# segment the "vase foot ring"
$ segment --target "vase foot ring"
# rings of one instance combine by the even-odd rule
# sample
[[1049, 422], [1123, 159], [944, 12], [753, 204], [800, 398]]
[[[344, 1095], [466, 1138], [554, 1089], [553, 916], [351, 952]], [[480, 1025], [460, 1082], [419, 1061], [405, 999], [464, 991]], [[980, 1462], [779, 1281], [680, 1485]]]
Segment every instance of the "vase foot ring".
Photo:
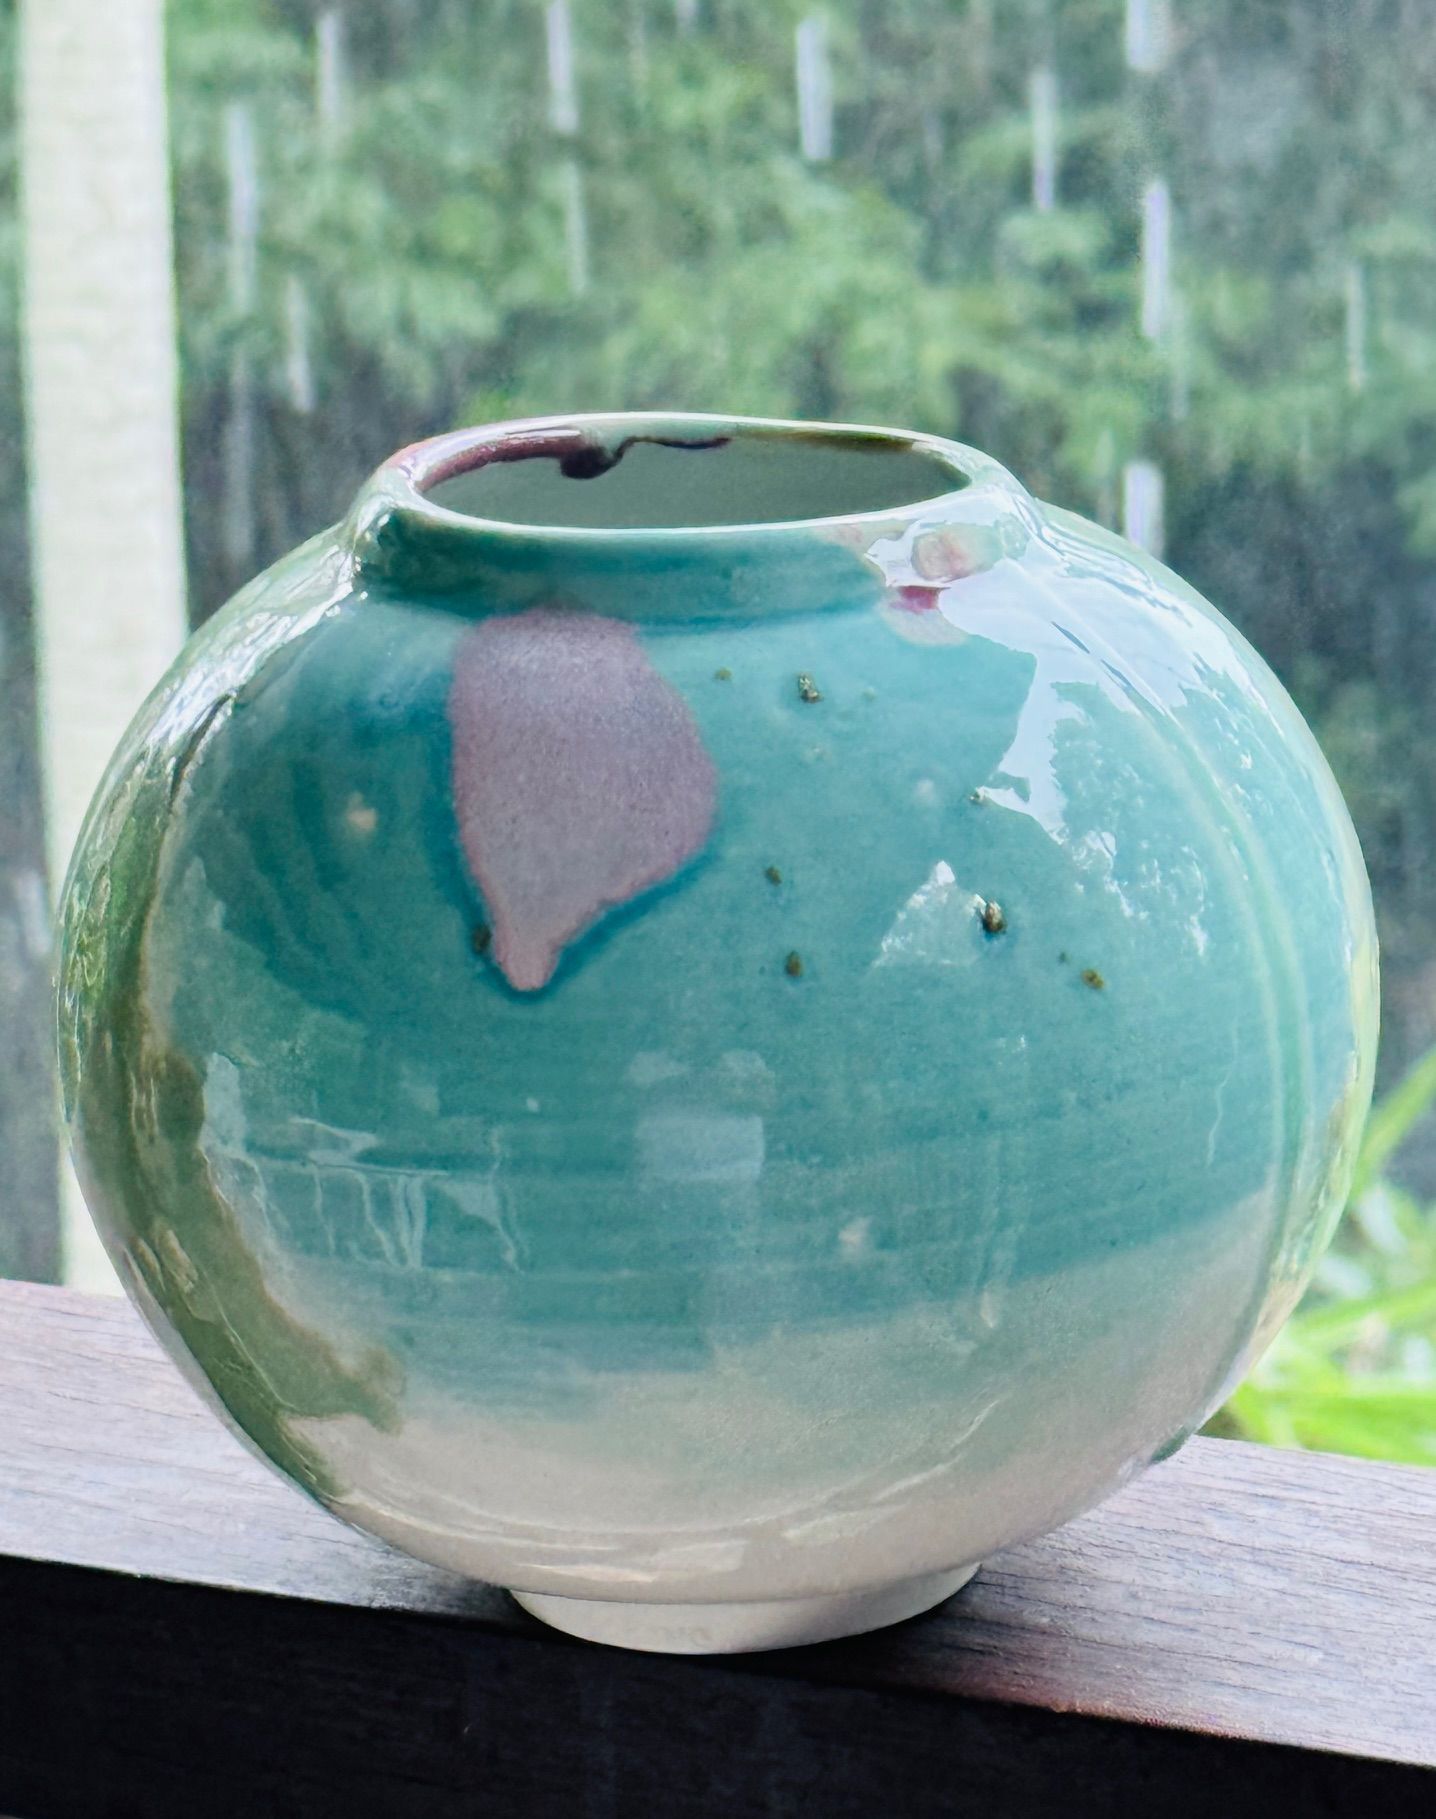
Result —
[[963, 1587], [977, 1570], [976, 1565], [921, 1576], [859, 1591], [798, 1599], [725, 1603], [650, 1603], [579, 1599], [556, 1595], [513, 1592], [512, 1596], [526, 1611], [556, 1629], [576, 1637], [635, 1650], [681, 1654], [734, 1653], [816, 1643], [875, 1630], [928, 1611]]

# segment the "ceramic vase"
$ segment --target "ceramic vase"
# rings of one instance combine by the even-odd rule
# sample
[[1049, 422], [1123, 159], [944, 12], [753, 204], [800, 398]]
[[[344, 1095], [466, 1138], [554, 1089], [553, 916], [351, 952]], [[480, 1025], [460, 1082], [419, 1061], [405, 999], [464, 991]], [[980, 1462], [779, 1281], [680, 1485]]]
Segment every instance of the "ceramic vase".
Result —
[[1216, 611], [1160, 564], [1101, 528], [1036, 501], [997, 463], [957, 443], [878, 429], [705, 417], [622, 415], [532, 421], [461, 432], [405, 449], [372, 477], [346, 521], [273, 566], [197, 633], [133, 724], [90, 811], [64, 895], [58, 1019], [67, 1114], [83, 1189], [129, 1291], [192, 1380], [259, 1450], [338, 1515], [427, 1561], [512, 1588], [536, 1614], [576, 1634], [659, 1650], [731, 1650], [814, 1640], [892, 1622], [943, 1600], [993, 1551], [1064, 1522], [1176, 1447], [1236, 1383], [1293, 1305], [1341, 1208], [1370, 1091], [1378, 986], [1368, 885], [1346, 810], [1312, 737], [1273, 674]]

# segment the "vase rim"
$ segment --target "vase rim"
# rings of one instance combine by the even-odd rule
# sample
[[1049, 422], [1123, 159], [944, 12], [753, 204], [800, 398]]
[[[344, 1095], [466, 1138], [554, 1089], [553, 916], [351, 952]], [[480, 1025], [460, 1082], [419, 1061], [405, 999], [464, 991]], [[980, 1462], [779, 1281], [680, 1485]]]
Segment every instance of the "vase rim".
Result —
[[[724, 562], [740, 551], [750, 560], [781, 560], [815, 537], [860, 547], [869, 529], [875, 539], [920, 521], [988, 526], [1027, 519], [1033, 505], [1025, 489], [1001, 464], [974, 448], [934, 435], [865, 424], [688, 412], [636, 411], [536, 417], [464, 428], [411, 444], [382, 464], [360, 494], [347, 527], [358, 568], [379, 578], [451, 588], [497, 564], [588, 555], [606, 564], [634, 559]], [[700, 451], [743, 441], [806, 445], [831, 459], [835, 452], [887, 453], [931, 470], [933, 486], [864, 509], [672, 523], [562, 523], [493, 516], [454, 507], [435, 496], [448, 484], [493, 466], [535, 459], [555, 461], [566, 478], [584, 480], [607, 474], [636, 443]]]
[[[890, 519], [895, 515], [931, 510], [985, 484], [1001, 484], [1019, 494], [1024, 490], [1004, 467], [978, 450], [939, 436], [868, 424], [688, 412], [632, 411], [559, 415], [522, 419], [460, 429], [400, 449], [379, 471], [395, 493], [448, 527], [473, 525], [485, 534], [542, 532], [556, 537], [662, 539], [723, 533], [749, 535]], [[817, 447], [914, 456], [951, 475], [954, 483], [939, 490], [865, 509], [679, 524], [609, 525], [539, 523], [488, 515], [445, 505], [433, 497], [436, 487], [499, 462], [548, 458], [564, 463], [598, 459], [585, 471], [580, 465], [573, 477], [585, 478], [608, 471], [634, 443], [705, 451], [744, 440], [780, 441]]]

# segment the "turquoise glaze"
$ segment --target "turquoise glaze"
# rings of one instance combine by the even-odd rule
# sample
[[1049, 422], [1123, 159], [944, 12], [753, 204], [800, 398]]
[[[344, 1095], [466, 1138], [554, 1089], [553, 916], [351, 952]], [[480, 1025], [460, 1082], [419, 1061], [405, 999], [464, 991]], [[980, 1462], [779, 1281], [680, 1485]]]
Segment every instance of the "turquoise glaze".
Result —
[[[988, 1552], [1065, 1520], [1180, 1443], [1238, 1379], [1290, 1310], [1340, 1210], [1370, 1090], [1378, 989], [1368, 885], [1349, 820], [1319, 750], [1278, 682], [1229, 624], [1165, 568], [1102, 529], [1033, 500], [1003, 468], [958, 444], [867, 429], [693, 417], [592, 417], [471, 430], [403, 451], [364, 488], [350, 517], [251, 584], [199, 633], [139, 714], [93, 806], [64, 895], [59, 1024], [67, 1109], [84, 1191], [128, 1287], [180, 1361], [263, 1451], [338, 1514], [427, 1560], [517, 1588], [562, 1622], [555, 1598], [644, 1607], [648, 1630], [588, 1624], [651, 1647], [728, 1647], [855, 1628], [931, 1601]], [[777, 1599], [798, 1616], [785, 1630], [752, 1621]]]

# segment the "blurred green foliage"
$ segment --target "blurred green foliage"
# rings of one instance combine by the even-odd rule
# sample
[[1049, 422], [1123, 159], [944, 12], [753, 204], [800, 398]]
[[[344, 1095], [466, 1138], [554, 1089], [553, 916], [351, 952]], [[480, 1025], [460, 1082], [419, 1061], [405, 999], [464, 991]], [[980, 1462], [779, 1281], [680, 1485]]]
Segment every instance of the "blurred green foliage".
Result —
[[1372, 1110], [1347, 1214], [1301, 1308], [1207, 1430], [1270, 1443], [1436, 1465], [1436, 1208], [1395, 1185], [1385, 1172], [1399, 1146], [1436, 1102], [1436, 1055], [1433, 1049]]

